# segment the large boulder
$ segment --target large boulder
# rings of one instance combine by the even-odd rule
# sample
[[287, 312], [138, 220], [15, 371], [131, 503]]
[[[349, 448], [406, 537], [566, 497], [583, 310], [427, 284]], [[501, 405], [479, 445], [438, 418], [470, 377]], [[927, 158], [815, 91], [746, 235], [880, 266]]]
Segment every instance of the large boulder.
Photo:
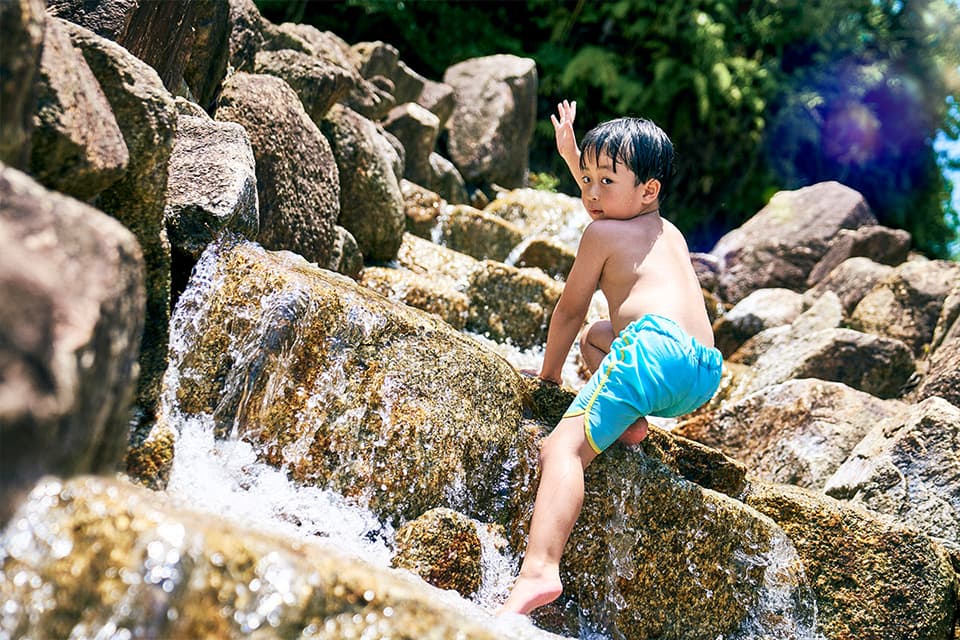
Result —
[[129, 157], [122, 133], [100, 86], [80, 52], [73, 45], [61, 21], [52, 18], [46, 20], [43, 52], [40, 67], [36, 121], [32, 139], [31, 175], [47, 187], [83, 200], [89, 200], [118, 180], [126, 170]]
[[524, 239], [524, 229], [495, 215], [487, 213], [468, 205], [456, 205], [447, 210], [439, 222], [439, 242], [456, 251], [481, 259], [488, 259], [504, 262], [512, 252]]
[[811, 637], [816, 607], [794, 544], [773, 521], [733, 498], [703, 488], [679, 476], [655, 458], [615, 445], [592, 463], [586, 471], [584, 504], [560, 565], [566, 593], [576, 601], [584, 623], [579, 631], [613, 629], [626, 638], [694, 639], [713, 640], [718, 637]]
[[252, 239], [256, 237], [259, 229], [259, 213], [254, 154], [245, 129], [237, 123], [216, 121], [206, 117], [179, 115], [175, 142], [168, 169], [168, 186], [165, 209], [165, 219], [172, 247], [196, 260], [209, 242], [226, 228]]
[[429, 189], [436, 188], [433, 170], [430, 161], [430, 156], [434, 151], [439, 133], [440, 122], [436, 115], [416, 103], [404, 103], [392, 109], [384, 123], [386, 130], [395, 135], [405, 149], [404, 178]]
[[527, 349], [545, 343], [550, 319], [564, 287], [538, 268], [518, 268], [490, 260], [483, 260], [471, 274], [466, 292], [471, 301], [466, 328], [489, 337], [499, 342], [510, 342], [520, 348]]
[[190, 52], [194, 33], [193, 21], [194, 0], [167, 0], [163, 2], [154, 2], [138, 0], [119, 0], [96, 2], [81, 0], [50, 0], [49, 9], [51, 14], [84, 27], [103, 37], [114, 41], [135, 56], [155, 69], [167, 89], [172, 92], [180, 88]]
[[4, 34], [0, 41], [0, 80], [0, 162], [25, 171], [29, 167], [30, 143], [36, 99], [36, 84], [34, 80], [38, 73], [44, 33], [45, 0], [13, 0], [0, 3], [0, 33]]
[[178, 638], [392, 638], [403, 640], [458, 638], [465, 640], [546, 640], [557, 637], [539, 630], [528, 623], [494, 618], [480, 607], [451, 597], [408, 573], [381, 568], [335, 550], [315, 540], [294, 539], [208, 514], [185, 509], [169, 498], [123, 481], [85, 477], [65, 482], [50, 477], [41, 482], [5, 533], [4, 553], [0, 559], [0, 597], [5, 602], [3, 629], [15, 637], [60, 638], [91, 636]]
[[854, 257], [866, 257], [880, 264], [897, 266], [908, 258], [911, 239], [909, 232], [877, 225], [869, 225], [853, 230], [841, 229], [835, 238], [831, 241], [829, 249], [811, 271], [808, 277], [807, 286], [813, 286], [843, 262]]
[[805, 299], [814, 300], [820, 297], [828, 291], [835, 293], [841, 301], [845, 317], [849, 317], [857, 305], [878, 283], [886, 278], [894, 271], [893, 267], [880, 264], [866, 257], [852, 257], [842, 262], [826, 275], [819, 279], [816, 285], [807, 291], [804, 295]]
[[329, 141], [339, 170], [340, 196], [340, 212], [338, 223], [352, 233], [365, 259], [377, 261], [388, 261], [394, 259], [400, 246], [405, 227], [403, 199], [397, 176], [393, 173], [393, 165], [396, 154], [393, 148], [371, 121], [342, 105], [337, 105], [332, 108], [321, 123], [322, 130]]
[[496, 184], [509, 188], [523, 186], [527, 171], [529, 148], [536, 117], [537, 75], [534, 60], [510, 55], [496, 55], [466, 60], [445, 70], [443, 82], [453, 87], [456, 98], [456, 107], [447, 124], [449, 157], [468, 183]]
[[699, 414], [676, 425], [673, 432], [717, 449], [746, 464], [757, 479], [820, 489], [843, 462], [851, 451], [877, 422], [903, 414], [907, 406], [898, 400], [883, 400], [840, 383], [811, 379], [788, 381], [763, 388], [739, 400], [722, 404], [719, 409]]
[[748, 339], [764, 330], [792, 323], [803, 310], [803, 295], [790, 290], [779, 288], [764, 288], [752, 292], [735, 305], [713, 324], [715, 345], [727, 358]]
[[900, 340], [907, 344], [916, 356], [920, 357], [931, 340], [945, 300], [960, 277], [960, 264], [950, 261], [917, 259], [905, 263], [895, 268], [893, 272], [875, 286], [858, 304], [852, 313], [850, 323], [852, 328]]
[[43, 54], [41, 58], [36, 119], [32, 142], [31, 174], [47, 187], [83, 200], [89, 200], [118, 180], [127, 168], [129, 157], [122, 133], [100, 86], [80, 52], [72, 44], [68, 32], [59, 19], [46, 19]]
[[841, 229], [854, 229], [877, 222], [861, 194], [836, 182], [826, 182], [792, 191], [777, 192], [765, 207], [740, 227], [723, 236], [710, 252], [722, 261], [723, 267], [719, 277], [720, 293], [727, 302], [736, 303], [752, 291], [762, 288], [779, 287], [801, 292], [805, 289], [809, 274], [817, 263], [829, 250], [831, 241]]
[[116, 470], [126, 451], [130, 403], [136, 379], [140, 337], [144, 319], [144, 266], [141, 251], [133, 235], [114, 219], [76, 200], [47, 190], [19, 171], [0, 166], [0, 299], [5, 301], [0, 311], [0, 523], [9, 519], [20, 498], [44, 474], [110, 473]]
[[[268, 252], [252, 243], [212, 244], [194, 271], [196, 286], [181, 297], [173, 323], [180, 346], [171, 353], [171, 369], [179, 372], [173, 394], [183, 415], [211, 414], [222, 436], [233, 432], [255, 444], [263, 460], [285, 469], [298, 482], [328, 487], [367, 505], [383, 519], [397, 524], [435, 507], [445, 506], [485, 522], [508, 522], [518, 518], [518, 508], [532, 500], [532, 487], [525, 481], [537, 459], [534, 433], [523, 426], [524, 400], [517, 372], [505, 361], [431, 315], [390, 302], [343, 277], [315, 267], [289, 252]], [[491, 487], [514, 487], [512, 496]]]
[[[214, 118], [239, 123], [248, 132], [255, 157], [260, 213], [260, 228], [257, 240], [269, 249], [286, 249], [298, 253], [321, 266], [334, 268], [335, 226], [339, 212], [340, 183], [336, 164], [329, 143], [305, 111], [297, 95], [282, 79], [269, 75], [259, 75], [237, 72], [224, 81]], [[297, 149], [296, 162], [292, 161], [289, 149]]]
[[61, 21], [68, 29], [73, 43], [81, 52], [104, 92], [122, 133], [129, 155], [128, 167], [123, 177], [99, 195], [98, 207], [118, 219], [133, 232], [142, 248], [146, 267], [146, 318], [140, 354], [140, 371], [137, 394], [138, 427], [150, 428], [157, 412], [162, 375], [165, 370], [171, 299], [171, 254], [164, 221], [169, 157], [173, 147], [178, 112], [174, 100], [161, 81], [155, 70], [115, 43], [76, 25]]
[[222, 81], [226, 75], [230, 51], [229, 42], [231, 31], [230, 15], [231, 11], [230, 0], [194, 0], [192, 4], [193, 18], [193, 36], [189, 56], [183, 71], [183, 78], [195, 101], [205, 109], [212, 111], [216, 95]]
[[829, 639], [859, 638], [914, 640], [950, 639], [958, 598], [954, 589], [955, 574], [949, 557], [944, 549], [919, 532], [866, 510], [855, 508], [825, 496], [796, 487], [755, 483], [745, 501], [778, 523], [792, 540], [803, 563], [805, 573], [816, 596], [817, 610], [816, 632]]
[[274, 75], [283, 79], [297, 94], [311, 119], [319, 126], [322, 120], [332, 106], [346, 96], [355, 85], [355, 78], [344, 68], [323, 58], [288, 49], [275, 51], [260, 51], [255, 56], [254, 73]]
[[891, 515], [930, 535], [947, 540], [960, 550], [960, 461], [957, 454], [960, 449], [960, 409], [941, 398], [931, 397], [912, 407], [906, 415], [878, 422], [856, 447], [828, 481], [823, 489], [831, 496], [844, 499], [877, 512]]

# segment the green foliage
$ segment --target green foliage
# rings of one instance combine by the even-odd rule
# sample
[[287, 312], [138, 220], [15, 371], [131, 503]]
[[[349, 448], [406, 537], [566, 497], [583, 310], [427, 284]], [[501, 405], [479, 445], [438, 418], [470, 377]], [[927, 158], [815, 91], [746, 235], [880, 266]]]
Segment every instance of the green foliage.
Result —
[[939, 129], [955, 140], [960, 133], [958, 109], [948, 110], [948, 98], [957, 94], [960, 59], [960, 15], [951, 0], [620, 0], [606, 2], [542, 0], [437, 2], [425, 0], [350, 0], [334, 3], [299, 0], [257, 0], [265, 16], [275, 21], [296, 18], [334, 32], [350, 42], [383, 39], [397, 47], [410, 67], [439, 80], [447, 66], [470, 57], [506, 52], [534, 58], [538, 63], [540, 112], [531, 153], [531, 171], [561, 176], [561, 189], [574, 193], [577, 187], [556, 153], [549, 116], [562, 98], [578, 101], [577, 134], [604, 120], [625, 115], [641, 115], [657, 122], [671, 135], [678, 153], [676, 184], [664, 212], [686, 232], [693, 248], [708, 251], [719, 236], [756, 212], [777, 189], [790, 189], [825, 180], [837, 180], [861, 191], [882, 223], [911, 231], [916, 247], [938, 257], [946, 254], [958, 214], [950, 204], [950, 184], [944, 180], [932, 144]]

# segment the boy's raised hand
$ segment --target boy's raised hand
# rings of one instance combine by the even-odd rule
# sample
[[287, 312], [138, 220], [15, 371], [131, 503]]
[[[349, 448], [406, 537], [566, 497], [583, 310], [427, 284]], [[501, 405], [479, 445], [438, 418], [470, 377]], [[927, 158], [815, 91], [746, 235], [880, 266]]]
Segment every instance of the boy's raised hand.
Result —
[[571, 159], [579, 158], [579, 154], [573, 129], [573, 125], [576, 114], [576, 101], [570, 102], [566, 100], [558, 104], [558, 116], [551, 114], [551, 120], [555, 130], [556, 141], [558, 150], [561, 156], [569, 163]]

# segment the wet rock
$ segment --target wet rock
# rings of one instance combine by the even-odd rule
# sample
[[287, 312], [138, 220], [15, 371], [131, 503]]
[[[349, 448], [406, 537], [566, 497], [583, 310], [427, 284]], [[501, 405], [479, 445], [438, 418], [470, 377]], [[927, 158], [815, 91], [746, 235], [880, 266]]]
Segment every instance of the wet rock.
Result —
[[465, 328], [470, 300], [465, 294], [457, 290], [451, 280], [441, 277], [437, 278], [415, 273], [409, 270], [378, 267], [363, 268], [359, 283], [392, 300], [434, 314], [454, 328], [459, 330]]
[[793, 543], [773, 521], [736, 500], [691, 483], [642, 453], [615, 446], [596, 459], [586, 471], [584, 507], [566, 549], [560, 569], [566, 593], [575, 599], [581, 612], [592, 628], [616, 628], [625, 638], [712, 639], [719, 637], [810, 637], [815, 618], [813, 597]]
[[444, 593], [405, 573], [374, 566], [311, 541], [296, 540], [176, 506], [159, 494], [121, 481], [86, 477], [63, 483], [51, 477], [40, 483], [4, 534], [4, 554], [0, 562], [0, 595], [6, 603], [3, 626], [17, 637], [65, 638], [81, 634], [140, 634], [157, 638], [248, 637], [266, 638], [314, 637], [318, 638], [389, 637], [404, 640], [455, 638], [490, 640], [497, 638], [533, 639], [554, 637], [525, 623], [499, 620], [475, 606], [461, 601], [453, 608]]
[[0, 21], [3, 31], [3, 37], [0, 41], [0, 60], [4, 60], [0, 72], [0, 161], [14, 168], [25, 170], [29, 167], [31, 134], [33, 127], [37, 85], [34, 80], [38, 75], [44, 35], [45, 5], [44, 0], [14, 0], [0, 4]]
[[[257, 240], [267, 248], [291, 250], [324, 267], [332, 267], [336, 233], [334, 229], [339, 213], [340, 184], [337, 167], [329, 143], [306, 113], [297, 95], [283, 80], [270, 75], [255, 75], [237, 72], [224, 82], [215, 116], [219, 120], [235, 122], [243, 126], [249, 135], [255, 158], [260, 212], [260, 229]], [[297, 163], [290, 163], [289, 149], [297, 149]]]
[[140, 350], [140, 370], [137, 392], [137, 429], [150, 427], [156, 415], [162, 376], [166, 363], [171, 297], [171, 254], [164, 221], [169, 157], [173, 148], [177, 117], [175, 102], [154, 70], [118, 45], [79, 26], [64, 22], [73, 43], [81, 52], [104, 92], [123, 135], [129, 155], [128, 167], [123, 177], [99, 195], [99, 208], [118, 219], [133, 232], [141, 246], [146, 267], [146, 319]]
[[437, 588], [454, 590], [467, 599], [476, 594], [481, 585], [482, 573], [481, 541], [476, 528], [482, 524], [445, 507], [431, 510], [400, 528], [396, 535], [397, 551], [392, 561], [394, 566], [410, 570], [419, 575]]
[[852, 328], [900, 340], [907, 344], [916, 356], [921, 356], [931, 340], [945, 299], [960, 277], [960, 264], [944, 261], [913, 260], [898, 267], [863, 298], [852, 313], [850, 323]]
[[344, 106], [338, 105], [332, 108], [321, 123], [322, 131], [329, 141], [339, 170], [340, 198], [340, 212], [338, 223], [353, 234], [362, 253], [367, 260], [388, 261], [396, 257], [405, 227], [403, 199], [397, 178], [393, 171], [394, 150], [372, 122]]
[[766, 387], [740, 400], [725, 404], [715, 411], [699, 414], [676, 425], [673, 432], [719, 450], [746, 465], [754, 476], [764, 481], [791, 484], [819, 490], [865, 435], [879, 422], [904, 413], [907, 405], [895, 400], [882, 400], [839, 383], [812, 379], [790, 381]]
[[197, 117], [180, 115], [172, 154], [169, 162], [165, 217], [169, 237], [173, 247], [196, 260], [209, 242], [226, 228], [252, 239], [256, 237], [259, 229], [259, 210], [257, 193], [254, 154], [246, 131], [238, 124]]
[[486, 259], [472, 272], [466, 293], [470, 299], [470, 307], [467, 328], [499, 342], [508, 341], [521, 348], [530, 348], [544, 343], [550, 318], [563, 289], [562, 285], [538, 269], [526, 268], [520, 269]]
[[131, 443], [126, 457], [126, 472], [131, 479], [148, 487], [155, 490], [161, 490], [166, 488], [172, 469], [175, 450], [176, 436], [174, 430], [161, 418], [145, 438], [136, 439]]
[[960, 547], [960, 460], [960, 409], [941, 398], [931, 397], [911, 407], [907, 415], [881, 421], [865, 436], [823, 488], [827, 494], [880, 513], [888, 514], [932, 536], [945, 539]]
[[356, 240], [350, 232], [337, 224], [334, 228], [336, 239], [331, 254], [332, 269], [355, 280], [359, 278], [364, 266], [364, 260], [363, 255]]
[[447, 124], [449, 157], [468, 183], [494, 183], [510, 188], [522, 186], [527, 170], [530, 143], [536, 118], [537, 75], [534, 60], [510, 55], [495, 55], [467, 60], [452, 66], [445, 71], [443, 82], [453, 87], [456, 98], [456, 107]]
[[129, 157], [125, 142], [103, 91], [80, 52], [75, 49], [62, 22], [54, 17], [45, 20], [43, 53], [40, 62], [36, 119], [32, 140], [31, 174], [45, 186], [82, 200], [89, 200], [118, 180], [126, 170]]
[[747, 498], [747, 504], [768, 515], [780, 525], [794, 543], [817, 601], [817, 631], [827, 638], [897, 638], [903, 640], [949, 638], [958, 600], [952, 586], [955, 577], [947, 552], [924, 535], [889, 519], [797, 487], [755, 484]]
[[404, 199], [404, 209], [406, 220], [405, 228], [410, 233], [430, 241], [433, 229], [437, 226], [439, 217], [443, 212], [446, 203], [440, 195], [422, 186], [405, 179], [400, 181], [401, 192]]
[[24, 493], [46, 472], [68, 476], [79, 473], [113, 472], [122, 460], [127, 445], [130, 402], [136, 382], [138, 348], [144, 320], [144, 266], [141, 251], [133, 235], [116, 220], [80, 202], [45, 189], [19, 171], [2, 166], [0, 176], [0, 298], [7, 302], [0, 306], [0, 480], [0, 522], [6, 522]]
[[816, 264], [829, 250], [831, 240], [843, 229], [855, 229], [865, 225], [876, 225], [876, 220], [861, 194], [836, 182], [826, 182], [792, 191], [781, 191], [774, 195], [766, 206], [741, 226], [722, 237], [710, 253], [722, 260], [723, 268], [719, 277], [721, 293], [726, 302], [736, 303], [752, 291], [762, 288], [786, 288], [800, 292], [805, 289], [808, 276]]
[[803, 309], [803, 296], [786, 288], [757, 289], [745, 297], [714, 323], [713, 328], [715, 339], [715, 345], [727, 358], [745, 341], [763, 330], [792, 323], [799, 316]]
[[[267, 252], [251, 243], [210, 247], [195, 270], [196, 290], [188, 289], [179, 301], [174, 324], [184, 344], [171, 355], [171, 366], [180, 372], [176, 394], [182, 413], [211, 413], [222, 436], [233, 430], [256, 446], [263, 460], [285, 469], [298, 482], [330, 488], [367, 505], [382, 518], [393, 523], [411, 519], [433, 507], [445, 506], [487, 523], [515, 520], [519, 506], [532, 498], [525, 480], [537, 458], [534, 434], [522, 427], [523, 399], [516, 371], [505, 361], [431, 315], [394, 304], [344, 278], [311, 266], [294, 254]], [[490, 489], [494, 487], [512, 487], [511, 495]]]
[[834, 292], [839, 298], [842, 304], [845, 317], [849, 317], [858, 303], [872, 290], [877, 283], [883, 280], [893, 272], [893, 267], [879, 264], [867, 257], [853, 257], [841, 263], [828, 274], [819, 280], [816, 285], [805, 293], [805, 300], [814, 300], [828, 291]]
[[522, 228], [530, 235], [541, 234], [549, 236], [575, 253], [582, 232], [591, 221], [579, 198], [575, 198], [564, 194], [547, 192], [542, 190], [523, 188], [497, 192], [497, 197], [483, 208], [484, 212], [494, 215]]
[[490, 214], [467, 205], [457, 205], [448, 209], [440, 222], [440, 243], [454, 250], [482, 260], [487, 259], [504, 262], [515, 247], [523, 241], [524, 237], [523, 229], [495, 215]]
[[909, 232], [898, 229], [893, 229], [879, 225], [869, 225], [853, 230], [841, 229], [835, 238], [831, 241], [829, 250], [811, 271], [807, 283], [807, 287], [812, 287], [844, 261], [854, 257], [866, 257], [879, 264], [896, 266], [907, 260], [911, 241]]
[[460, 290], [465, 290], [469, 282], [470, 275], [478, 268], [479, 261], [467, 255], [428, 241], [408, 233], [404, 235], [402, 244], [398, 253], [398, 261], [401, 266], [415, 273], [422, 275], [428, 275], [432, 278], [445, 278], [451, 286]]
[[530, 238], [524, 242], [515, 263], [519, 267], [535, 267], [539, 268], [551, 276], [555, 278], [564, 280], [572, 267], [576, 254], [565, 245], [548, 236], [539, 236]]

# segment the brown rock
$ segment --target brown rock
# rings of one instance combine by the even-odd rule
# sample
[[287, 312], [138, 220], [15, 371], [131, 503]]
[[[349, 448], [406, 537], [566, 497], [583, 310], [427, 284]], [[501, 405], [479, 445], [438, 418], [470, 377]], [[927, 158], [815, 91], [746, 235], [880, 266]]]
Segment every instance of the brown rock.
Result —
[[872, 513], [799, 488], [780, 485], [755, 484], [748, 495], [747, 504], [768, 515], [780, 525], [796, 546], [817, 601], [817, 631], [828, 638], [893, 638], [913, 640], [949, 637], [958, 599], [953, 589], [954, 573], [946, 551], [918, 532]]

